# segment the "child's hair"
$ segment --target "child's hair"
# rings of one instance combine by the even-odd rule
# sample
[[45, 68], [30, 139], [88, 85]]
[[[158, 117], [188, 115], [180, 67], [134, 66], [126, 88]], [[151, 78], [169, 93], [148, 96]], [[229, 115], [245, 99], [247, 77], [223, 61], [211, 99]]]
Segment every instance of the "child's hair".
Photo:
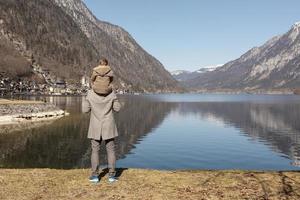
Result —
[[107, 66], [108, 64], [108, 60], [106, 58], [102, 58], [101, 60], [100, 58], [100, 62], [99, 60], [100, 65], [104, 65]]

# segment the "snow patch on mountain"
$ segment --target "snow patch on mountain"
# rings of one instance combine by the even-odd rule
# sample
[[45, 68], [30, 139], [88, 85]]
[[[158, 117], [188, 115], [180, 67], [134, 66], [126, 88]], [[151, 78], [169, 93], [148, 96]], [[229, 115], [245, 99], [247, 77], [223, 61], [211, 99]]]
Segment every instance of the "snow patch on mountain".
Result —
[[223, 64], [220, 64], [216, 65], [203, 67], [196, 71], [197, 73], [201, 73], [210, 72], [215, 70], [219, 67], [223, 66]]
[[190, 71], [182, 70], [176, 70], [171, 72], [170, 71], [171, 75], [175, 76], [173, 75], [178, 75], [186, 73], [184, 74], [192, 73]]
[[294, 23], [293, 27], [295, 28], [299, 28], [300, 26], [300, 21], [295, 23]]
[[198, 70], [193, 72], [185, 70], [178, 70], [171, 72], [170, 72], [173, 77], [178, 81], [185, 81], [196, 78], [197, 77], [201, 74], [208, 72], [211, 72], [215, 70], [219, 67], [223, 66], [223, 64], [219, 64], [219, 65], [206, 66], [201, 68]]

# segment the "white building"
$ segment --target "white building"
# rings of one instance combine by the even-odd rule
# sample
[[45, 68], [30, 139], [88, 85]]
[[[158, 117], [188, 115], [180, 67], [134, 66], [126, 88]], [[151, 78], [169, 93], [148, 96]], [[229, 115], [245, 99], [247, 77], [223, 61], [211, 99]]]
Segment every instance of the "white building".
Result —
[[90, 82], [89, 84], [90, 78], [88, 76], [84, 75], [81, 79], [81, 85], [84, 87], [90, 87]]

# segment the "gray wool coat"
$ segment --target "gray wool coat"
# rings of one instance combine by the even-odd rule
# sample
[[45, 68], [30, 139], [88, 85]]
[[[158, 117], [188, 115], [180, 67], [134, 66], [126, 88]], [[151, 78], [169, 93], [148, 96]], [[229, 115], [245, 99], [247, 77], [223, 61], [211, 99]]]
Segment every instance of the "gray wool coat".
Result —
[[82, 111], [85, 113], [91, 112], [89, 128], [88, 133], [88, 138], [97, 140], [101, 139], [106, 140], [114, 138], [118, 136], [118, 133], [114, 117], [113, 112], [117, 112], [121, 109], [121, 105], [115, 93], [115, 92], [110, 93], [107, 97], [97, 95], [93, 90], [89, 90], [86, 98], [83, 99], [82, 106]]

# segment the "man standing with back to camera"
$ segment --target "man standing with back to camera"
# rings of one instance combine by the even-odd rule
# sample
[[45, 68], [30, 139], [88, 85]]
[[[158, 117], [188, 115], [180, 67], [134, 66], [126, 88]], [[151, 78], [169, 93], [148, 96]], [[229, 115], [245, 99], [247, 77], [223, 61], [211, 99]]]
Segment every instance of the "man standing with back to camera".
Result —
[[113, 112], [117, 112], [121, 109], [121, 105], [115, 93], [112, 89], [111, 83], [113, 79], [113, 74], [111, 69], [108, 65], [107, 59], [100, 59], [100, 65], [94, 68], [92, 74], [91, 81], [92, 89], [88, 91], [87, 97], [83, 99], [82, 107], [82, 111], [86, 113], [91, 113], [90, 117], [90, 121], [88, 133], [88, 137], [91, 141], [92, 154], [91, 155], [91, 163], [92, 173], [89, 179], [92, 182], [96, 183], [100, 181], [99, 178], [99, 157], [100, 145], [103, 140], [106, 147], [108, 163], [109, 172], [108, 177], [108, 182], [113, 182], [117, 181], [116, 175], [116, 171], [115, 167], [116, 163], [115, 146], [114, 140], [118, 135], [116, 124], [114, 118]]

